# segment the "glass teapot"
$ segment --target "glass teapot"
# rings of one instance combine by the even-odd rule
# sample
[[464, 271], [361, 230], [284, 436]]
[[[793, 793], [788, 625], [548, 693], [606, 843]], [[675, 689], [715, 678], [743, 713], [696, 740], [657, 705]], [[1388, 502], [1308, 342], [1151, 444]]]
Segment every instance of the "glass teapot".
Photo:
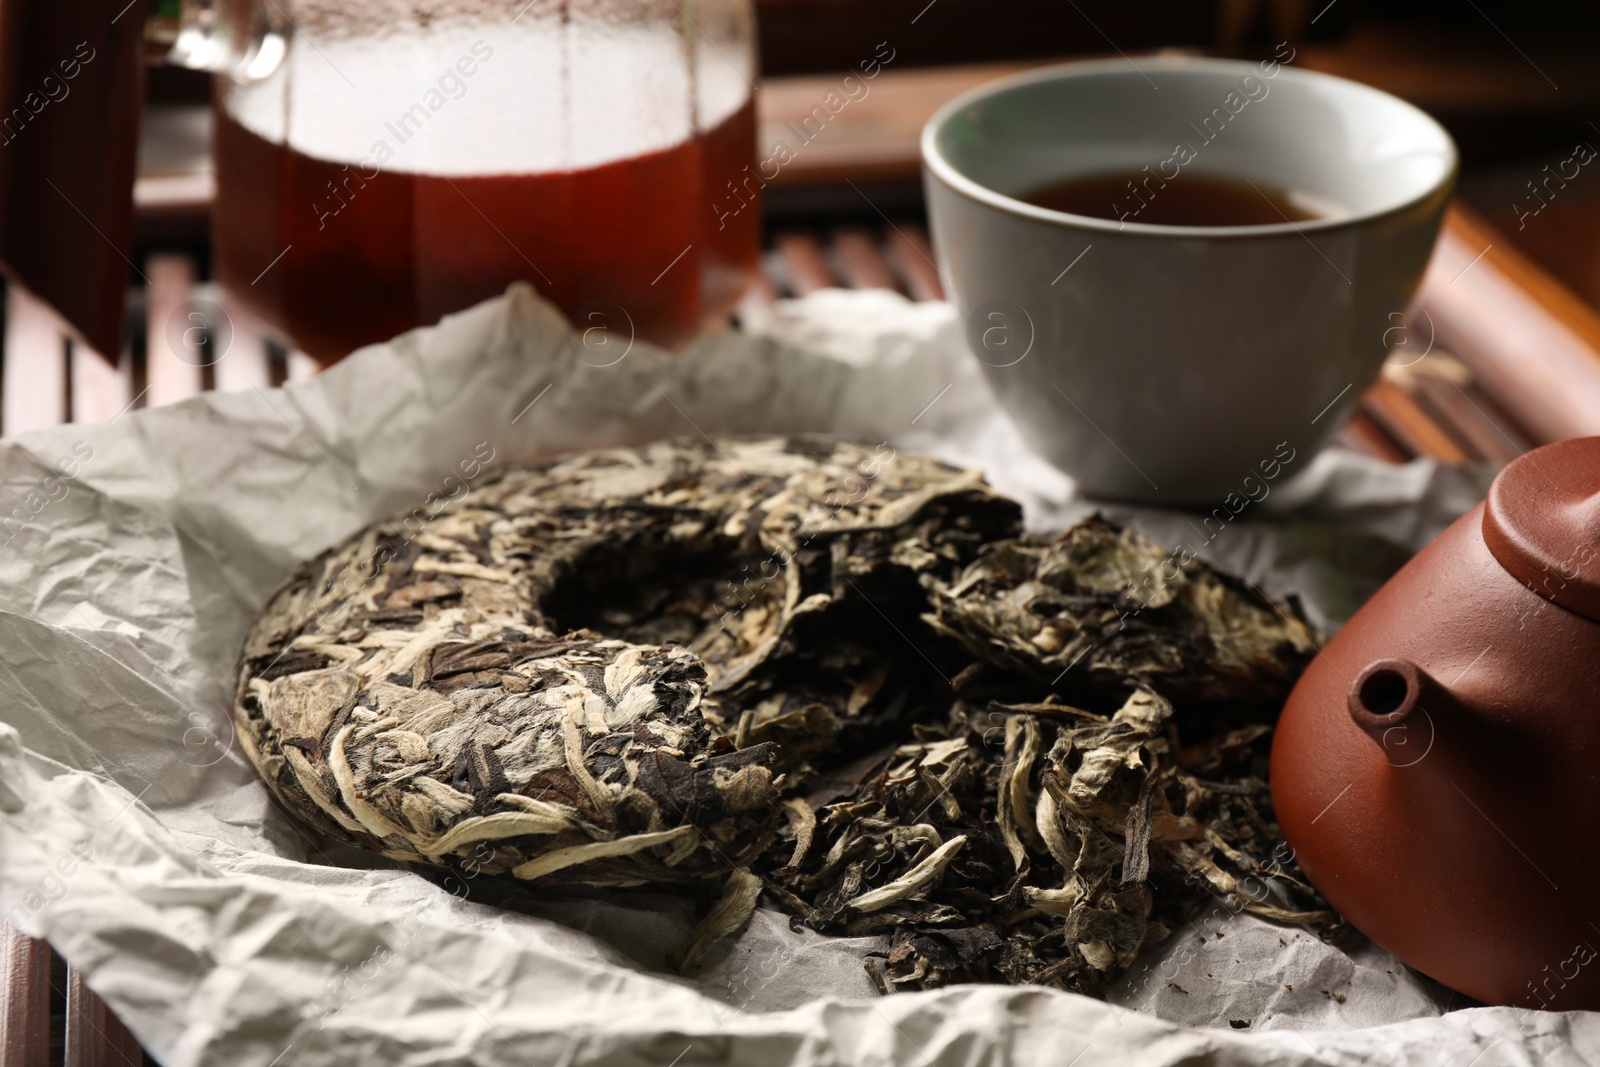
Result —
[[217, 94], [215, 252], [223, 284], [324, 361], [497, 294], [512, 280], [525, 279], [585, 328], [595, 325], [673, 346], [685, 342], [705, 320], [728, 312], [757, 265], [759, 238], [755, 211], [725, 217], [718, 192], [755, 158], [753, 25], [748, 0], [264, 0], [283, 8], [293, 32], [280, 64], [264, 78], [221, 82]]
[[[525, 279], [579, 324], [676, 347], [731, 309], [759, 266], [759, 220], [746, 192], [730, 198], [755, 157], [755, 47], [751, 0], [134, 0], [117, 21], [86, 10], [75, 26], [53, 31], [65, 47], [80, 34], [96, 34], [102, 61], [82, 68], [137, 94], [137, 48], [152, 60], [216, 72], [214, 248], [216, 272], [231, 294], [323, 363], [499, 293], [511, 282]], [[0, 227], [0, 260], [77, 323], [83, 283], [50, 285], [60, 271], [27, 265], [41, 223], [17, 200], [0, 206], [17, 224]], [[128, 201], [61, 186], [112, 245], [127, 249]], [[29, 23], [0, 24], [0, 58], [37, 52], [40, 19], [68, 18], [30, 5]], [[130, 190], [135, 107], [109, 136], [130, 138], [95, 180]], [[50, 161], [27, 171], [82, 176], [82, 160]], [[102, 290], [120, 289], [111, 263]], [[36, 74], [28, 69], [14, 79], [24, 88]], [[78, 223], [61, 208], [62, 231]], [[143, 13], [141, 42], [129, 33]]]

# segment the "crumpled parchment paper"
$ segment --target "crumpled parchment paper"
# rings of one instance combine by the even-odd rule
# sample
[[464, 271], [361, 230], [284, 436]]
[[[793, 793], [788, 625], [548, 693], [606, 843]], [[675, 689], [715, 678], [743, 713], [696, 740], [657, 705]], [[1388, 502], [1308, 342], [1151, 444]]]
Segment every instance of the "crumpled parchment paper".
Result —
[[[781, 305], [759, 326], [705, 337], [681, 357], [591, 334], [588, 345], [527, 288], [358, 354], [314, 380], [277, 390], [213, 395], [91, 426], [63, 426], [0, 445], [0, 912], [28, 934], [49, 938], [164, 1065], [655, 1065], [1325, 1063], [1529, 1064], [1600, 1057], [1597, 1017], [1472, 1008], [1356, 936], [1336, 946], [1220, 908], [1139, 960], [1112, 997], [1121, 1007], [1038, 988], [969, 987], [877, 997], [859, 961], [865, 942], [791, 931], [784, 917], [764, 910], [693, 979], [670, 975], [664, 961], [692, 928], [697, 903], [678, 895], [552, 892], [505, 884], [440, 883], [311, 838], [282, 816], [234, 747], [225, 696], [244, 630], [290, 567], [387, 512], [436, 490], [487, 442], [499, 463], [585, 447], [733, 431], [824, 431], [977, 464], [1026, 505], [1033, 529], [1057, 529], [1090, 511], [1067, 478], [1029, 454], [992, 400], [946, 304], [912, 304], [887, 293], [830, 291]], [[1279, 595], [1300, 594], [1318, 621], [1337, 625], [1391, 569], [1480, 496], [1488, 475], [1417, 463], [1398, 469], [1336, 452], [1293, 459], [1265, 497], [1225, 521], [1149, 510], [1105, 509], [1174, 548], [1180, 541]]]

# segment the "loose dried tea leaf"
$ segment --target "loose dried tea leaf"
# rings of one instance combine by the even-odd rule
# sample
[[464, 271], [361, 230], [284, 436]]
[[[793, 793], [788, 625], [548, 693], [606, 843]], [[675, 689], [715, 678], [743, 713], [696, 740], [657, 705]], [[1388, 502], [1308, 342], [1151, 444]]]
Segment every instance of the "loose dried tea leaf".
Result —
[[[862, 766], [843, 787], [812, 794], [813, 820], [795, 819], [757, 864], [775, 900], [802, 921], [830, 933], [891, 935], [891, 951], [865, 962], [881, 989], [923, 989], [960, 981], [1031, 982], [1098, 995], [1142, 948], [1190, 922], [1187, 910], [1202, 898], [1219, 898], [1225, 908], [1332, 932], [1339, 921], [1295, 870], [1274, 822], [1265, 778], [1267, 725], [1315, 648], [1312, 632], [1296, 611], [1202, 564], [1170, 556], [1139, 536], [1095, 518], [1053, 540], [1009, 539], [991, 543], [956, 578], [922, 574], [932, 609], [922, 617], [933, 633], [956, 640], [968, 657], [945, 715], [915, 726], [916, 741]], [[805, 826], [805, 848], [784, 852], [794, 826]], [[1062, 702], [1069, 692], [1089, 702], [1082, 708]]]
[[1172, 705], [1142, 687], [1108, 718], [1081, 711], [1055, 715], [1053, 705], [992, 705], [982, 712], [958, 700], [941, 729], [922, 728], [925, 740], [898, 747], [892, 759], [848, 796], [819, 805], [804, 862], [770, 865], [785, 849], [781, 839], [757, 864], [778, 903], [820, 930], [852, 935], [891, 934], [890, 952], [867, 960], [867, 971], [885, 992], [972, 981], [1046, 984], [1098, 995], [1142, 948], [1189, 923], [1188, 909], [1200, 896], [1218, 897], [1230, 909], [1331, 930], [1337, 919], [1281, 858], [1264, 780], [1247, 774], [1220, 790], [1183, 769], [1176, 758]]
[[244, 750], [289, 810], [327, 834], [403, 860], [542, 881], [619, 885], [728, 882], [678, 962], [688, 968], [747, 919], [759, 887], [796, 919], [828, 932], [890, 935], [890, 950], [865, 962], [883, 990], [975, 980], [1045, 983], [1094, 994], [1144, 946], [1182, 925], [1185, 906], [1203, 894], [1280, 921], [1328, 925], [1333, 917], [1274, 851], [1281, 846], [1263, 779], [1266, 724], [1315, 646], [1295, 612], [1198, 563], [1176, 561], [1136, 535], [1093, 519], [1050, 541], [1020, 537], [1020, 508], [989, 491], [978, 475], [920, 457], [815, 438], [670, 442], [635, 450], [583, 453], [492, 474], [441, 507], [382, 522], [300, 569], [274, 598], [246, 641], [234, 708]]
[[723, 888], [722, 897], [706, 916], [699, 922], [686, 943], [671, 962], [678, 971], [687, 972], [696, 967], [714, 944], [743, 930], [751, 919], [762, 890], [761, 880], [747, 869], [741, 868], [729, 873]]

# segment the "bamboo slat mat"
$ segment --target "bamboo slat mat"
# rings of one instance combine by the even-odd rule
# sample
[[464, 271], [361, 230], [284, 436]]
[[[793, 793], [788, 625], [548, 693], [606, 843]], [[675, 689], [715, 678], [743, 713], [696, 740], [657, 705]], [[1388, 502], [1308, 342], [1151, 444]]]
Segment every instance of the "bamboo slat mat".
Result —
[[[143, 271], [150, 280], [133, 303], [129, 341], [114, 366], [64, 336], [52, 311], [15, 285], [6, 292], [4, 337], [0, 345], [0, 433], [11, 435], [68, 421], [101, 421], [128, 409], [169, 404], [206, 390], [273, 386], [316, 374], [316, 361], [284, 345], [212, 282], [198, 280], [194, 258], [177, 252], [149, 255]], [[1452, 355], [1436, 336], [1424, 336], [1413, 343], [1431, 345], [1415, 362], [1400, 348], [1337, 440], [1343, 446], [1397, 463], [1424, 456], [1448, 463], [1506, 462], [1528, 448], [1530, 439], [1466, 363]], [[776, 232], [766, 258], [766, 278], [758, 290], [767, 297], [800, 296], [827, 287], [894, 289], [916, 300], [942, 299], [942, 288], [925, 230], [916, 223], [899, 221], [876, 230], [860, 226], [821, 230], [793, 229]], [[225, 342], [228, 347], [216, 359], [209, 355]], [[1411, 330], [1425, 328], [1420, 318]]]

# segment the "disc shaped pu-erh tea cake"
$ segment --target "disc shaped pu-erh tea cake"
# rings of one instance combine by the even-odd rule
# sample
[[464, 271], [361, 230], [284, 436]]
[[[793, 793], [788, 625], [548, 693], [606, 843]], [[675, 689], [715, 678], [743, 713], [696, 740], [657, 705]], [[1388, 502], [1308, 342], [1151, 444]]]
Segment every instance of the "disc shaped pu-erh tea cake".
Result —
[[393, 516], [303, 565], [274, 595], [245, 641], [233, 707], [243, 750], [286, 809], [322, 834], [408, 862], [554, 884], [726, 887], [690, 957], [746, 918], [759, 895], [823, 932], [890, 934], [889, 950], [865, 961], [885, 990], [971, 980], [1042, 982], [1093, 993], [1205, 893], [1284, 921], [1330, 920], [1284, 856], [1265, 790], [1263, 735], [1314, 644], [1298, 614], [1193, 560], [1179, 563], [1138, 536], [1096, 519], [1049, 540], [1021, 536], [1019, 506], [989, 490], [980, 475], [919, 455], [810, 437], [705, 439], [581, 453], [491, 472], [441, 507]]

